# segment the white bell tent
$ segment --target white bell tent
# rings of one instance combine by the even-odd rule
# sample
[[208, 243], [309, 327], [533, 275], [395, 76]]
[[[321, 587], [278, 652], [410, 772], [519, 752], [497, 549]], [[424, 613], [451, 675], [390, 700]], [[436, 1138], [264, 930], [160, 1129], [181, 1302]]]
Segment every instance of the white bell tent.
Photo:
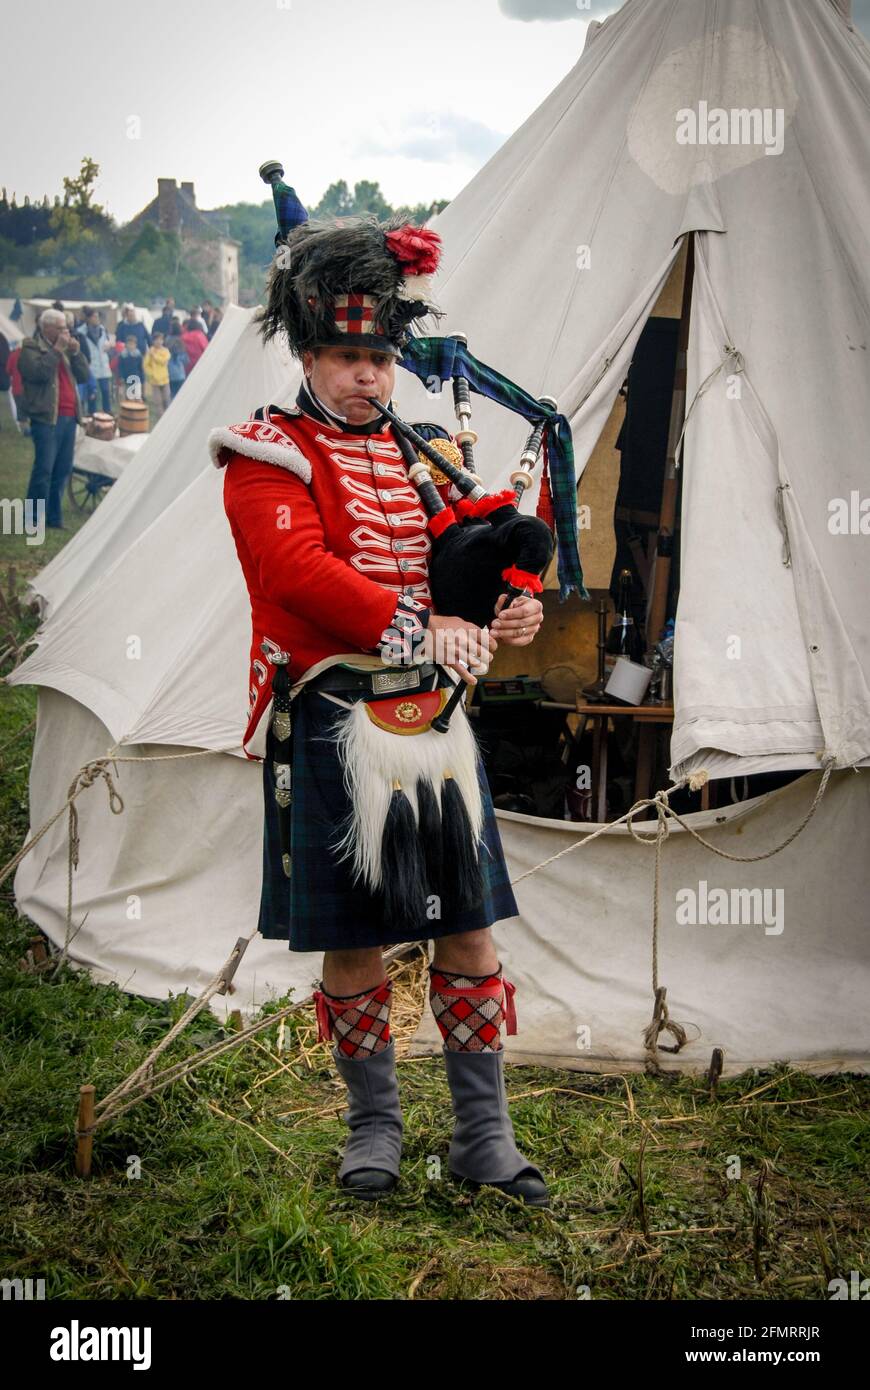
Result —
[[[782, 853], [747, 864], [717, 857], [677, 824], [662, 846], [658, 954], [671, 1017], [685, 1024], [689, 1040], [677, 1055], [658, 1054], [662, 1068], [701, 1072], [721, 1045], [727, 1074], [781, 1060], [819, 1071], [870, 1068], [866, 910], [870, 842], [867, 767], [870, 763], [870, 613], [865, 602], [868, 538], [854, 522], [866, 476], [870, 189], [865, 160], [870, 51], [832, 0], [629, 1], [593, 33], [582, 58], [558, 87], [435, 222], [445, 244], [438, 298], [448, 314], [440, 331], [466, 331], [471, 351], [535, 393], [554, 395], [573, 426], [578, 478], [608, 417], [641, 332], [688, 234], [695, 236], [684, 468], [671, 777], [807, 770], [779, 792], [686, 819], [707, 842], [738, 859], [770, 852], [801, 825], [817, 792], [822, 759], [835, 769], [810, 823]], [[62, 805], [75, 770], [117, 743], [132, 756], [189, 755], [175, 760], [117, 764], [124, 812], [113, 816], [100, 783], [78, 797], [82, 859], [74, 877], [74, 960], [138, 993], [199, 992], [257, 918], [262, 850], [261, 766], [242, 757], [250, 619], [248, 600], [205, 442], [211, 425], [245, 418], [258, 403], [292, 396], [293, 381], [251, 368], [242, 384], [229, 364], [219, 383], [208, 371], [220, 334], [179, 399], [73, 545], [34, 584], [48, 611], [37, 647], [11, 679], [41, 686], [31, 785], [31, 824], [35, 831]], [[509, 1058], [591, 1070], [642, 1069], [650, 1007], [653, 849], [618, 827], [517, 882], [521, 917], [494, 929], [507, 975], [517, 983], [520, 1032], [508, 1041]], [[14, 883], [19, 907], [56, 941], [64, 940], [68, 842], [64, 817], [22, 861]], [[252, 1008], [272, 994], [309, 992], [320, 961], [256, 937], [239, 968], [231, 1007]], [[499, 812], [499, 823], [513, 877], [524, 873], [596, 828]], [[782, 112], [781, 143], [680, 143], [689, 110], [699, 128], [713, 109]], [[525, 423], [474, 397], [479, 467], [489, 485], [503, 484], [525, 439]], [[403, 377], [396, 394], [404, 418], [452, 420], [447, 401]], [[711, 925], [708, 897], [762, 905], [745, 924]], [[438, 1035], [425, 1009], [413, 1050], [435, 1051]], [[696, 926], [683, 924], [674, 903], [694, 894]], [[838, 497], [845, 500], [847, 525], [830, 525]]]

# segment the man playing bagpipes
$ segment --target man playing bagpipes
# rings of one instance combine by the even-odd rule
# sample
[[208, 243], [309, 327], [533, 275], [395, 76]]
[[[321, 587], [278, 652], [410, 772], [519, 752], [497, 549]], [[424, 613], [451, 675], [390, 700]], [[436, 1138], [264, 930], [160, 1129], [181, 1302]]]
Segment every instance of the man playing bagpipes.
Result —
[[[322, 979], [315, 995], [320, 1040], [334, 1039], [334, 1062], [349, 1091], [348, 1140], [338, 1174], [345, 1189], [364, 1199], [379, 1197], [397, 1185], [403, 1129], [390, 1024], [391, 989], [380, 949], [390, 943], [434, 940], [428, 997], [439, 1027], [455, 1119], [448, 1164], [454, 1179], [495, 1185], [535, 1206], [549, 1202], [544, 1176], [516, 1147], [505, 1095], [502, 1032], [515, 1033], [514, 985], [505, 978], [490, 935], [491, 923], [518, 915], [480, 756], [459, 694], [484, 672], [499, 642], [525, 647], [543, 622], [540, 575], [553, 551], [549, 526], [528, 517], [523, 549], [508, 551], [490, 515], [517, 526], [516, 498], [487, 496], [446, 431], [423, 426], [415, 449], [388, 411], [396, 369], [422, 319], [436, 311], [428, 277], [438, 264], [439, 238], [426, 229], [361, 217], [314, 225], [273, 162], [260, 172], [273, 187], [280, 231], [260, 328], [265, 339], [284, 334], [305, 375], [294, 407], [263, 406], [243, 423], [213, 430], [208, 440], [214, 464], [224, 470], [224, 504], [250, 595], [253, 630], [246, 754], [263, 760], [266, 825], [259, 929], [264, 937], [288, 939], [291, 950], [324, 952]], [[496, 602], [488, 625], [435, 607], [436, 554], [450, 542], [464, 547], [476, 527], [482, 549], [514, 562], [491, 579]], [[457, 436], [467, 456], [473, 433], [465, 427]]]

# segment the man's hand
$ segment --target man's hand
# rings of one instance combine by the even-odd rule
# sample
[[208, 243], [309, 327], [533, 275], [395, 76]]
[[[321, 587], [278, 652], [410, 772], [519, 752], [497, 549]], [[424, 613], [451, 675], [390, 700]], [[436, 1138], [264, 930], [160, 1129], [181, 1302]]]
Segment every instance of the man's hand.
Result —
[[466, 683], [473, 686], [477, 683], [477, 674], [485, 674], [498, 645], [488, 630], [455, 616], [444, 616], [432, 614], [421, 640], [420, 649], [425, 658], [455, 670]]
[[496, 606], [496, 616], [491, 625], [491, 632], [506, 645], [517, 646], [530, 645], [543, 622], [543, 606], [537, 598], [523, 597], [515, 599], [508, 609], [503, 611], [508, 597], [506, 593], [499, 597]]

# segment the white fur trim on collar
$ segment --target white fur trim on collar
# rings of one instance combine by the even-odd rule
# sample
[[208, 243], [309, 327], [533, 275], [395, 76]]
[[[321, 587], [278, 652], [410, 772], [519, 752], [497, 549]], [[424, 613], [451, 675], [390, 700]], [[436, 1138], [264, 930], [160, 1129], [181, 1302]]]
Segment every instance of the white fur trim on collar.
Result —
[[242, 423], [212, 429], [208, 437], [209, 454], [214, 465], [218, 468], [225, 466], [231, 454], [235, 453], [277, 465], [297, 475], [306, 485], [311, 483], [311, 465], [302, 453], [283, 431], [276, 426], [262, 421], [249, 420]]

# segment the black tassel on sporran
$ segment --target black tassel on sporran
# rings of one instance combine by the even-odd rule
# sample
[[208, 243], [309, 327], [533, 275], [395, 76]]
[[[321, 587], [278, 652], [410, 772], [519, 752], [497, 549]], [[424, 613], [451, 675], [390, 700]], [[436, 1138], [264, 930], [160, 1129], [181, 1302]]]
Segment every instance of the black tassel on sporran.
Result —
[[443, 862], [446, 870], [443, 877], [444, 893], [443, 911], [447, 917], [468, 909], [479, 903], [483, 895], [483, 884], [479, 857], [465, 803], [453, 777], [447, 773], [442, 783], [441, 809]]
[[444, 868], [441, 814], [434, 790], [428, 778], [418, 778], [416, 785], [419, 835], [423, 852], [427, 885], [430, 894], [443, 896], [442, 887]]
[[383, 832], [381, 858], [385, 925], [393, 930], [409, 925], [417, 927], [426, 918], [425, 861], [412, 806], [397, 780], [394, 784]]

